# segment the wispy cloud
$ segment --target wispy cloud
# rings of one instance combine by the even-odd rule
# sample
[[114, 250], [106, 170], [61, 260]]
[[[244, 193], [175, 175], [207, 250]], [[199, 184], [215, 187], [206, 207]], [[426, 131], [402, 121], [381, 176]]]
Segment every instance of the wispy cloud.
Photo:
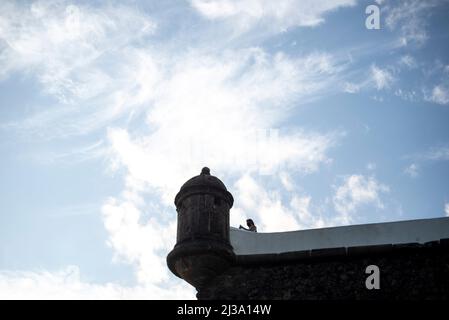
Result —
[[[378, 210], [384, 208], [383, 195], [389, 192], [389, 187], [379, 182], [373, 176], [353, 175], [345, 177], [341, 185], [335, 188], [335, 193], [332, 199], [327, 199], [320, 204], [309, 195], [298, 191], [298, 186], [294, 183], [279, 187], [279, 181], [275, 179], [269, 179], [270, 188], [264, 187], [267, 180], [247, 174], [236, 181], [233, 188], [239, 196], [231, 215], [231, 225], [236, 226], [247, 218], [252, 218], [256, 223], [260, 232], [274, 232], [325, 227], [350, 224], [358, 221], [360, 217], [367, 216], [357, 210], [370, 205]], [[280, 182], [285, 179], [284, 174], [279, 175]], [[296, 191], [286, 193], [287, 188]], [[332, 213], [332, 206], [336, 211]]]
[[449, 147], [444, 145], [435, 146], [428, 149], [428, 150], [409, 155], [404, 156], [403, 158], [413, 162], [405, 168], [404, 171], [405, 174], [413, 178], [417, 177], [419, 175], [420, 171], [424, 169], [429, 163], [443, 161], [449, 161]]
[[309, 27], [317, 26], [325, 21], [325, 14], [336, 9], [355, 5], [357, 0], [340, 0], [334, 1], [322, 0], [318, 1], [314, 0], [308, 0], [304, 1], [296, 0], [282, 0], [274, 2], [267, 0], [196, 0], [191, 0], [192, 5], [200, 14], [209, 19], [215, 19], [224, 20], [231, 23], [234, 28], [241, 32], [247, 31], [256, 26], [271, 30], [277, 32], [283, 31], [290, 27], [294, 27], [298, 26]]
[[343, 85], [343, 91], [347, 93], [355, 93], [359, 92], [362, 86], [362, 85], [350, 82], [345, 82]]
[[416, 59], [412, 56], [408, 54], [406, 54], [399, 59], [399, 64], [408, 68], [409, 69], [414, 69], [417, 67], [417, 63]]
[[[109, 130], [109, 139], [119, 162], [127, 168], [133, 177], [146, 181], [163, 192], [166, 197], [171, 196], [187, 173], [194, 175], [202, 165], [207, 164], [219, 172], [225, 172], [229, 175], [247, 172], [272, 173], [284, 167], [303, 172], [313, 172], [319, 165], [327, 160], [325, 153], [338, 137], [339, 133], [320, 134], [296, 129], [285, 131], [276, 129], [288, 116], [293, 102], [307, 100], [313, 93], [325, 91], [332, 78], [332, 59], [317, 53], [294, 60], [282, 54], [269, 55], [258, 48], [216, 56], [200, 56], [196, 54], [188, 55], [173, 66], [170, 76], [159, 81], [160, 89], [156, 94], [153, 108], [149, 110], [147, 120], [153, 131], [134, 140], [131, 132], [118, 128]], [[323, 64], [323, 58], [328, 62]]]
[[430, 148], [426, 151], [406, 156], [406, 158], [419, 160], [422, 161], [445, 161], [449, 160], [449, 147], [445, 145], [440, 145], [442, 146], [435, 146]]
[[436, 161], [448, 161], [449, 159], [449, 147], [445, 146], [440, 146], [442, 147], [436, 147], [432, 148], [426, 153], [422, 156], [426, 159]]
[[394, 95], [404, 100], [409, 101], [417, 101], [418, 99], [418, 95], [416, 91], [414, 90], [404, 90], [399, 88], [394, 91]]
[[371, 78], [377, 90], [390, 89], [391, 85], [395, 80], [394, 76], [392, 74], [389, 70], [380, 68], [373, 64], [370, 70], [371, 74]]
[[379, 67], [375, 64], [373, 64], [369, 67], [368, 72], [362, 71], [359, 73], [362, 74], [364, 79], [357, 82], [351, 81], [345, 81], [342, 86], [342, 90], [343, 92], [352, 94], [359, 93], [370, 90], [375, 89], [378, 91], [390, 89], [397, 80], [394, 75], [390, 67], [383, 68]]
[[49, 208], [45, 210], [47, 216], [57, 219], [62, 218], [79, 216], [86, 215], [98, 215], [99, 210], [102, 204], [99, 203], [87, 203], [83, 204], [77, 204], [69, 205], [61, 207], [57, 207]]
[[430, 95], [426, 97], [426, 100], [439, 104], [444, 105], [448, 105], [449, 103], [449, 87], [444, 85], [436, 85], [432, 90]]
[[400, 3], [392, 2], [385, 7], [386, 16], [385, 21], [388, 28], [392, 30], [399, 29], [400, 33], [398, 41], [398, 46], [406, 46], [412, 44], [420, 46], [424, 44], [429, 37], [427, 30], [427, 18], [429, 14], [429, 9], [433, 8], [445, 2], [446, 1], [434, 0], [427, 1], [411, 0], [409, 1], [401, 1]]
[[[9, 127], [30, 130], [35, 134], [50, 134], [54, 137], [85, 133], [120, 116], [124, 110], [129, 111], [140, 97], [139, 80], [145, 81], [148, 87], [153, 74], [146, 69], [146, 78], [142, 79], [139, 70], [149, 65], [132, 65], [136, 58], [130, 43], [154, 34], [155, 24], [146, 15], [130, 7], [106, 6], [101, 8], [84, 5], [73, 5], [60, 1], [40, 1], [26, 6], [10, 2], [2, 2], [0, 9], [2, 13], [0, 38], [5, 45], [0, 58], [0, 77], [5, 78], [16, 72], [35, 77], [39, 82], [43, 92], [56, 100], [52, 108], [46, 108], [23, 121], [10, 124]], [[140, 59], [139, 63], [146, 63]]]
[[417, 164], [413, 163], [412, 163], [404, 169], [404, 173], [409, 176], [409, 177], [414, 178], [418, 176], [418, 172], [419, 168]]
[[[155, 203], [147, 203], [143, 202], [143, 198], [133, 189], [128, 189], [123, 192], [123, 196], [119, 199], [111, 198], [104, 204], [102, 209], [104, 225], [109, 235], [108, 244], [113, 248], [116, 255], [116, 259], [130, 264], [134, 266], [138, 283], [148, 285], [148, 284], [155, 285], [167, 283], [170, 279], [164, 256], [173, 248], [176, 237], [176, 220], [172, 219], [167, 223], [159, 216], [164, 213], [164, 208]], [[138, 205], [145, 205], [149, 217], [145, 218]]]
[[[266, 178], [257, 177], [249, 174], [245, 174], [236, 181], [233, 188], [239, 196], [232, 211], [231, 218], [231, 225], [237, 226], [243, 221], [248, 218], [252, 218], [257, 225], [260, 232], [276, 232], [315, 228], [338, 225], [340, 221], [339, 218], [329, 214], [323, 214], [321, 208], [315, 204], [311, 196], [297, 191], [298, 187], [292, 180], [289, 174], [284, 172], [277, 177], [268, 180], [273, 187], [269, 188], [265, 187]], [[286, 186], [282, 181], [286, 179], [290, 181]], [[288, 189], [296, 191], [284, 193]]]
[[98, 141], [77, 147], [73, 146], [68, 151], [66, 146], [62, 151], [56, 151], [54, 146], [51, 150], [45, 151], [34, 152], [29, 156], [34, 162], [46, 165], [63, 164], [75, 164], [86, 161], [102, 159], [106, 157], [109, 150], [106, 145], [105, 140], [98, 140]]
[[81, 277], [79, 268], [76, 266], [69, 266], [61, 270], [53, 272], [45, 271], [0, 271], [0, 299], [37, 299], [41, 300], [54, 299], [60, 300], [87, 299], [104, 299], [108, 300], [125, 299], [184, 299], [193, 298], [192, 292], [193, 290], [181, 284], [171, 287], [169, 291], [154, 285], [141, 285], [133, 287], [125, 287], [113, 283], [99, 284], [83, 281]]
[[72, 95], [85, 98], [96, 94], [110, 79], [109, 75], [104, 73], [101, 69], [92, 67], [100, 57], [120, 49], [126, 44], [142, 36], [150, 34], [154, 31], [155, 25], [150, 19], [140, 12], [127, 7], [108, 6], [100, 8], [82, 5], [75, 5], [67, 4], [61, 1], [39, 1], [28, 5], [21, 5], [9, 2], [3, 2], [1, 7], [2, 15], [0, 37], [6, 45], [2, 53], [1, 66], [3, 77], [15, 70], [34, 71], [48, 92], [57, 96], [64, 101], [71, 99]]
[[374, 171], [375, 170], [377, 166], [376, 163], [371, 162], [367, 163], [366, 168], [366, 169], [370, 171]]
[[348, 224], [354, 221], [354, 214], [357, 216], [356, 210], [363, 205], [373, 205], [379, 209], [383, 209], [384, 206], [381, 200], [381, 194], [389, 192], [389, 187], [380, 183], [372, 176], [369, 177], [361, 175], [351, 175], [346, 177], [345, 177], [341, 185], [336, 187], [333, 199], [334, 208], [340, 215], [341, 223]]

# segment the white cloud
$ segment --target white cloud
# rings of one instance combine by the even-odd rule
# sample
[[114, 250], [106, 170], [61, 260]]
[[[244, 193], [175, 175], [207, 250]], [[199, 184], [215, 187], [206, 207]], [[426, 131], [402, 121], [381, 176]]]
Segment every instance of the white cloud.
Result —
[[308, 228], [321, 228], [333, 225], [333, 219], [326, 218], [319, 214], [319, 210], [312, 210], [312, 198], [309, 196], [302, 196], [294, 195], [290, 202], [291, 211], [295, 214], [297, 219], [302, 226]]
[[439, 146], [435, 146], [428, 149], [427, 151], [411, 155], [406, 156], [406, 158], [413, 159], [419, 161], [445, 161], [449, 160], [449, 146], [443, 145]]
[[[399, 33], [400, 35], [398, 44], [401, 46], [406, 46], [411, 44], [422, 45], [426, 42], [428, 38], [426, 19], [428, 10], [444, 2], [442, 1], [426, 1], [413, 0], [409, 1], [402, 1], [397, 5], [392, 1], [389, 5], [385, 7], [386, 16], [385, 21], [388, 28], [392, 30], [399, 29]], [[391, 3], [392, 3], [396, 6], [392, 6]]]
[[404, 169], [404, 173], [411, 177], [412, 178], [414, 178], [418, 176], [418, 172], [419, 168], [417, 164], [413, 163], [412, 163]]
[[352, 214], [357, 214], [356, 210], [357, 210], [363, 205], [367, 205], [372, 204], [379, 209], [383, 209], [384, 206], [380, 198], [381, 194], [390, 191], [387, 186], [380, 183], [373, 177], [368, 177], [361, 175], [352, 175], [344, 178], [343, 183], [339, 186], [336, 189], [333, 199], [334, 208], [340, 215], [339, 219], [342, 224], [349, 224], [353, 222], [355, 218]]
[[404, 158], [408, 159], [414, 162], [404, 169], [404, 173], [408, 175], [413, 178], [418, 176], [420, 170], [431, 162], [438, 161], [449, 161], [449, 146], [437, 146], [429, 148], [428, 150], [423, 152], [405, 156]]
[[246, 31], [255, 26], [259, 27], [263, 26], [271, 28], [278, 32], [291, 27], [301, 26], [310, 27], [318, 25], [324, 22], [324, 14], [342, 7], [352, 6], [356, 4], [356, 0], [336, 0], [332, 1], [328, 0], [282, 0], [274, 2], [269, 0], [191, 0], [192, 6], [201, 14], [209, 19], [221, 19], [232, 22], [233, 26], [240, 31]]
[[413, 69], [417, 67], [417, 63], [415, 59], [415, 58], [410, 55], [403, 55], [399, 60], [399, 64], [403, 66], [405, 66], [410, 69]]
[[449, 217], [449, 203], [446, 203], [444, 208], [445, 212], [445, 216], [448, 217]]
[[[238, 206], [242, 211], [247, 213], [248, 217], [252, 217], [258, 226], [258, 230], [264, 232], [282, 231], [291, 230], [296, 230], [300, 229], [300, 225], [296, 219], [282, 203], [279, 192], [274, 190], [268, 191], [263, 187], [253, 178], [249, 175], [244, 175], [235, 184], [236, 193], [239, 195]], [[231, 216], [231, 223], [237, 222]]]
[[152, 285], [140, 285], [133, 287], [125, 287], [113, 283], [99, 284], [87, 282], [81, 279], [79, 267], [73, 266], [69, 266], [62, 270], [54, 272], [42, 271], [38, 272], [26, 271], [0, 271], [0, 299], [27, 299], [40, 300], [55, 299], [59, 300], [74, 299], [138, 299], [194, 299], [193, 290], [186, 285], [180, 284], [173, 286], [167, 289]]
[[291, 177], [287, 172], [283, 171], [281, 173], [280, 171], [279, 177], [281, 181], [283, 188], [285, 188], [285, 190], [289, 192], [293, 192], [295, 190], [295, 186], [294, 182]]
[[[293, 186], [289, 185], [296, 192], [287, 192], [281, 188], [276, 187], [279, 181], [274, 177], [268, 180], [255, 177], [248, 174], [243, 176], [234, 184], [233, 189], [238, 196], [231, 212], [231, 225], [236, 227], [248, 218], [252, 218], [258, 227], [258, 232], [276, 232], [315, 228], [320, 228], [354, 223], [362, 216], [367, 217], [356, 211], [364, 206], [372, 205], [378, 209], [385, 208], [380, 196], [389, 191], [388, 187], [378, 182], [375, 178], [356, 175], [346, 177], [342, 184], [336, 190], [332, 201], [325, 200], [321, 205], [317, 205], [311, 196], [298, 191], [298, 186], [293, 183]], [[329, 204], [333, 205], [336, 213], [330, 215]], [[278, 177], [282, 185], [282, 175]], [[273, 186], [268, 188], [264, 185]]]
[[62, 151], [55, 151], [56, 148], [54, 146], [49, 150], [43, 150], [36, 153], [36, 152], [30, 155], [30, 158], [37, 163], [48, 165], [61, 164], [74, 164], [90, 160], [99, 159], [107, 156], [108, 148], [107, 148], [104, 140], [102, 139], [88, 144], [77, 147], [73, 146], [69, 151], [66, 146]]
[[[231, 214], [231, 225], [237, 226], [243, 222], [247, 218], [252, 218], [258, 227], [258, 232], [277, 232], [311, 228], [315, 228], [333, 225], [334, 221], [332, 217], [323, 217], [318, 210], [313, 209], [311, 196], [307, 195], [302, 195], [295, 192], [287, 193], [286, 199], [281, 196], [285, 191], [281, 188], [266, 188], [263, 183], [249, 174], [244, 174], [234, 185], [235, 194], [239, 194]], [[271, 178], [270, 184], [277, 182], [276, 176]], [[283, 181], [285, 177], [280, 176], [279, 180]], [[292, 189], [298, 189], [293, 184]], [[287, 177], [290, 181], [292, 177]]]
[[423, 155], [423, 158], [427, 160], [440, 161], [445, 161], [449, 160], [449, 147], [445, 146], [440, 146], [442, 147], [435, 147], [431, 148], [428, 152]]
[[349, 82], [345, 82], [343, 86], [343, 91], [347, 93], [356, 93], [360, 91], [361, 87], [361, 85], [359, 84]]
[[109, 235], [108, 244], [113, 248], [116, 253], [117, 258], [122, 259], [126, 262], [135, 266], [138, 283], [145, 283], [158, 284], [169, 279], [168, 270], [166, 264], [165, 259], [161, 259], [161, 255], [166, 254], [173, 248], [176, 238], [176, 220], [173, 219], [165, 223], [157, 218], [158, 214], [163, 213], [163, 208], [160, 212], [151, 212], [150, 218], [145, 218], [137, 206], [137, 204], [145, 205], [146, 210], [158, 210], [158, 206], [146, 204], [135, 190], [126, 190], [123, 193], [125, 199], [121, 200], [111, 198], [104, 204], [102, 209], [104, 224]]
[[88, 132], [118, 117], [136, 106], [142, 99], [142, 81], [148, 89], [157, 77], [152, 68], [152, 61], [139, 59], [138, 54], [129, 44], [139, 39], [152, 35], [156, 25], [144, 14], [131, 7], [115, 6], [91, 7], [87, 5], [74, 5], [61, 1], [37, 1], [29, 5], [3, 1], [0, 5], [0, 41], [5, 45], [0, 56], [0, 79], [17, 72], [31, 76], [38, 80], [44, 93], [56, 100], [53, 107], [39, 108], [44, 110], [36, 113], [20, 123], [13, 123], [11, 127], [30, 130], [32, 136], [37, 133], [48, 136], [50, 131], [53, 137], [64, 136]]
[[[368, 89], [376, 88], [378, 91], [386, 89], [390, 89], [395, 81], [397, 80], [393, 74], [394, 69], [390, 67], [383, 68], [379, 67], [375, 64], [372, 64], [367, 75], [365, 75], [365, 79], [361, 80], [357, 82], [344, 82], [342, 86], [342, 90], [347, 93], [351, 93], [351, 94], [360, 92], [361, 90]], [[376, 100], [382, 101], [383, 99], [376, 96], [372, 97]]]
[[395, 96], [399, 97], [404, 100], [409, 101], [416, 101], [417, 97], [417, 95], [416, 91], [413, 90], [409, 91], [398, 88], [394, 91]]
[[97, 67], [88, 72], [97, 59], [143, 35], [152, 33], [155, 27], [154, 23], [141, 13], [128, 7], [107, 7], [97, 8], [88, 6], [67, 4], [61, 1], [38, 1], [28, 5], [21, 6], [3, 2], [1, 7], [2, 15], [0, 37], [7, 46], [2, 54], [1, 72], [5, 75], [7, 71], [24, 69], [31, 70], [37, 74], [41, 83], [45, 84], [46, 90], [62, 99], [70, 99], [70, 95], [86, 98], [101, 90], [112, 79]]
[[449, 87], [447, 86], [442, 85], [438, 85], [433, 88], [431, 95], [429, 96], [431, 97], [427, 97], [427, 100], [438, 104], [445, 105], [449, 104]]
[[[25, 130], [33, 137], [65, 137], [78, 134], [85, 134], [99, 128], [103, 128], [120, 117], [127, 116], [131, 119], [139, 117], [153, 105], [158, 109], [159, 99], [167, 99], [169, 88], [164, 86], [170, 84], [172, 89], [179, 89], [178, 85], [195, 85], [186, 83], [199, 74], [205, 82], [213, 67], [218, 74], [215, 80], [223, 82], [231, 80], [226, 73], [237, 75], [242, 71], [250, 77], [240, 77], [240, 86], [252, 90], [250, 94], [243, 95], [254, 104], [265, 100], [265, 90], [258, 90], [272, 81], [273, 88], [267, 94], [272, 95], [271, 99], [279, 99], [278, 105], [288, 104], [285, 98], [299, 95], [306, 101], [313, 98], [319, 90], [331, 89], [332, 75], [339, 71], [332, 56], [322, 53], [315, 53], [293, 60], [281, 54], [268, 56], [258, 49], [237, 52], [231, 51], [221, 56], [209, 57], [199, 49], [193, 49], [191, 53], [180, 50], [178, 55], [165, 51], [164, 44], [158, 43], [159, 50], [141, 47], [138, 41], [152, 35], [156, 27], [154, 22], [144, 14], [129, 7], [107, 6], [99, 8], [82, 5], [73, 6], [62, 1], [49, 2], [39, 2], [22, 6], [2, 2], [2, 15], [0, 37], [6, 45], [0, 60], [1, 71], [5, 77], [16, 71], [31, 74], [38, 79], [46, 93], [60, 101], [52, 107], [46, 107], [24, 120], [3, 125], [3, 128]], [[320, 10], [331, 10], [334, 5], [324, 3], [316, 6]], [[170, 73], [178, 74], [190, 72], [177, 79], [169, 78]], [[228, 70], [219, 67], [220, 59], [224, 59]], [[260, 87], [253, 84], [256, 79], [265, 82]], [[175, 97], [186, 96], [188, 92], [181, 92]], [[245, 63], [232, 62], [241, 58]], [[200, 70], [207, 70], [208, 74], [200, 74]], [[276, 96], [272, 93], [276, 90], [281, 93]], [[202, 84], [196, 84], [197, 89]]]
[[370, 70], [371, 74], [371, 78], [374, 83], [377, 90], [388, 89], [391, 85], [395, 79], [389, 70], [380, 68], [375, 65], [372, 65]]
[[201, 167], [207, 164], [220, 176], [256, 172], [262, 174], [272, 174], [284, 169], [305, 172], [315, 172], [320, 164], [328, 162], [326, 152], [338, 137], [335, 133], [321, 134], [299, 130], [281, 131], [276, 128], [287, 118], [293, 101], [306, 100], [316, 92], [326, 90], [334, 68], [331, 59], [321, 54], [315, 54], [294, 60], [280, 54], [268, 55], [258, 48], [215, 57], [189, 54], [173, 66], [167, 78], [162, 78], [155, 93], [154, 106], [148, 112], [148, 123], [152, 130], [150, 134], [134, 137], [126, 130], [117, 128], [109, 130], [109, 138], [118, 163], [126, 167], [133, 179], [143, 181], [162, 193], [165, 203], [170, 203], [176, 190], [187, 176], [197, 174]]
[[446, 145], [442, 145], [438, 146], [435, 146], [428, 149], [427, 151], [410, 155], [405, 156], [405, 158], [410, 159], [412, 159], [416, 161], [445, 161], [449, 160], [449, 147]]
[[372, 171], [376, 169], [376, 164], [372, 162], [369, 162], [368, 164], [367, 162], [366, 169]]
[[384, 97], [383, 96], [378, 96], [376, 95], [369, 97], [375, 101], [382, 103], [384, 101]]

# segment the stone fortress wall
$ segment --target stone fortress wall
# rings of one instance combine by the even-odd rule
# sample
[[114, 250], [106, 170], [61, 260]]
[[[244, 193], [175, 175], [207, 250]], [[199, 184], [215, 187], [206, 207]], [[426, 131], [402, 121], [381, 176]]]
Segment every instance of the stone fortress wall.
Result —
[[[275, 233], [254, 233], [229, 227], [229, 216], [233, 203], [233, 197], [219, 179], [210, 175], [209, 168], [204, 168], [201, 174], [187, 181], [182, 187], [175, 200], [178, 216], [178, 228], [177, 243], [166, 259], [172, 273], [192, 284], [198, 290], [197, 299], [291, 299], [312, 300], [329, 299], [333, 300], [346, 299], [449, 299], [449, 218], [439, 218], [338, 227]], [[376, 275], [378, 288], [367, 288], [367, 279], [375, 275], [367, 266], [375, 266], [379, 269]]]

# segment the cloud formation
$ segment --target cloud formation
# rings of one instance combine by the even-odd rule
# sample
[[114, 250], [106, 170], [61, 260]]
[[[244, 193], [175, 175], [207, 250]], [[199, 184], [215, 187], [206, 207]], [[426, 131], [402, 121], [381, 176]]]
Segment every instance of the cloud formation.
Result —
[[427, 98], [427, 100], [438, 104], [444, 105], [448, 105], [449, 103], [449, 87], [448, 87], [444, 85], [436, 85], [432, 90], [430, 97]]
[[398, 45], [401, 46], [414, 45], [421, 46], [428, 40], [429, 36], [427, 30], [427, 26], [426, 19], [429, 14], [429, 10], [445, 2], [444, 1], [438, 0], [423, 1], [415, 0], [411, 0], [409, 1], [402, 1], [397, 5], [388, 4], [385, 9], [387, 15], [385, 21], [388, 28], [392, 30], [399, 29], [400, 32], [400, 36], [398, 40]]
[[412, 178], [414, 178], [418, 176], [418, 172], [419, 168], [417, 164], [413, 163], [412, 163], [404, 169], [404, 173]]
[[191, 0], [192, 7], [208, 19], [229, 21], [236, 28], [240, 31], [247, 31], [256, 26], [269, 26], [273, 31], [278, 32], [282, 31], [290, 27], [311, 27], [319, 25], [325, 21], [324, 14], [342, 7], [355, 6], [356, 0], [297, 0], [282, 0], [274, 2], [266, 0]]
[[153, 106], [147, 113], [147, 123], [152, 129], [149, 134], [139, 134], [138, 138], [133, 138], [132, 132], [119, 128], [111, 128], [108, 135], [117, 163], [127, 168], [130, 175], [134, 180], [140, 180], [161, 191], [165, 203], [171, 203], [172, 197], [187, 175], [195, 175], [206, 164], [222, 177], [254, 172], [261, 174], [272, 174], [283, 168], [299, 172], [314, 172], [322, 162], [327, 162], [326, 152], [338, 137], [338, 133], [323, 134], [294, 129], [287, 131], [279, 130], [281, 123], [286, 120], [294, 104], [303, 103], [315, 93], [325, 91], [331, 83], [335, 68], [331, 57], [323, 54], [314, 54], [296, 59], [292, 59], [282, 54], [270, 55], [259, 49], [250, 49], [217, 56], [199, 56], [193, 53], [181, 58], [178, 63], [171, 67], [166, 78], [161, 78], [154, 94]]
[[[38, 1], [27, 5], [22, 5], [12, 2], [1, 2], [0, 9], [2, 13], [0, 21], [0, 39], [3, 46], [0, 55], [0, 78], [6, 78], [15, 73], [20, 73], [37, 79], [44, 93], [55, 100], [53, 104], [19, 122], [10, 124], [10, 127], [30, 131], [32, 135], [59, 137], [76, 134], [85, 134], [108, 123], [133, 109], [141, 102], [140, 81], [145, 81], [148, 87], [155, 74], [148, 71], [150, 61], [137, 60], [144, 65], [133, 64], [138, 54], [133, 48], [132, 44], [153, 34], [156, 28], [155, 23], [143, 13], [128, 6], [105, 6], [100, 8], [87, 5], [74, 5], [59, 1]], [[147, 69], [145, 75], [138, 73], [143, 67]]]
[[371, 74], [371, 78], [377, 90], [387, 89], [390, 88], [395, 79], [391, 72], [386, 69], [383, 69], [374, 65], [372, 65], [370, 70]]
[[372, 176], [369, 177], [361, 175], [351, 175], [344, 178], [343, 182], [340, 186], [336, 187], [335, 193], [333, 199], [334, 209], [341, 214], [340, 218], [342, 223], [347, 224], [353, 223], [354, 218], [350, 215], [355, 213], [362, 205], [373, 205], [377, 208], [382, 209], [384, 205], [381, 199], [381, 194], [389, 192], [389, 187], [380, 183]]
[[151, 299], [155, 300], [162, 299], [187, 299], [192, 296], [192, 290], [181, 285], [171, 287], [169, 291], [154, 285], [127, 287], [112, 283], [100, 284], [94, 284], [82, 280], [79, 268], [76, 266], [69, 266], [61, 270], [53, 272], [45, 271], [36, 272], [30, 271], [0, 271], [0, 299], [5, 300], [25, 299], [40, 300], [84, 300], [97, 299], [106, 300], [129, 299]]

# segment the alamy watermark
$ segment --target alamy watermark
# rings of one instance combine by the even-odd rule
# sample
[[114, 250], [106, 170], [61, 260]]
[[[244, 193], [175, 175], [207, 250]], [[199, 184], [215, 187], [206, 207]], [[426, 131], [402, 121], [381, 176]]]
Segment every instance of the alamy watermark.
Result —
[[376, 290], [380, 289], [380, 270], [378, 266], [374, 265], [370, 265], [366, 267], [365, 273], [370, 275], [366, 278], [365, 285], [368, 290], [376, 289]]
[[375, 29], [373, 30], [378, 30], [381, 28], [380, 23], [380, 9], [378, 5], [370, 5], [366, 7], [365, 12], [368, 16], [366, 17], [365, 24], [366, 28], [370, 30]]

